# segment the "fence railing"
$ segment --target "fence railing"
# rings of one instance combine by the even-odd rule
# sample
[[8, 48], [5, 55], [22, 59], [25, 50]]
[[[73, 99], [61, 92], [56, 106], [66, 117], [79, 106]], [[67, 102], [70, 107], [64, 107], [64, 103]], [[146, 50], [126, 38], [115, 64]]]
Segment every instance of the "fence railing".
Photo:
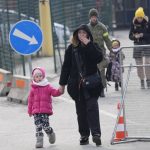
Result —
[[[121, 143], [135, 141], [145, 141], [150, 140], [150, 132], [149, 128], [150, 122], [147, 118], [148, 118], [150, 111], [149, 109], [150, 105], [150, 100], [149, 102], [150, 94], [150, 45], [135, 45], [137, 46], [122, 47], [121, 50], [120, 55], [122, 51], [123, 52], [125, 56], [125, 60], [121, 60], [121, 56], [119, 61], [123, 63], [122, 64], [120, 68], [121, 70], [121, 86], [122, 84], [121, 90], [122, 98], [121, 96], [120, 105], [121, 107], [118, 113], [118, 115], [114, 130], [111, 141], [111, 144]], [[123, 125], [122, 123], [124, 136], [120, 139], [116, 138], [116, 133], [121, 131], [118, 127], [119, 120], [122, 113], [123, 115]]]

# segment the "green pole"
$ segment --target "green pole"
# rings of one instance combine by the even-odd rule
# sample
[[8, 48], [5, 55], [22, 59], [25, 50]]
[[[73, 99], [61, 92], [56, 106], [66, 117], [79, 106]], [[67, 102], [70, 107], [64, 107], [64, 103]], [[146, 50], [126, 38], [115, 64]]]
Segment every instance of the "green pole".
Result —
[[[26, 75], [25, 64], [25, 59], [23, 55], [21, 55], [22, 66], [23, 70], [23, 75], [25, 76]], [[20, 0], [18, 0], [18, 20], [22, 20], [21, 19], [20, 13], [21, 15], [20, 8]]]

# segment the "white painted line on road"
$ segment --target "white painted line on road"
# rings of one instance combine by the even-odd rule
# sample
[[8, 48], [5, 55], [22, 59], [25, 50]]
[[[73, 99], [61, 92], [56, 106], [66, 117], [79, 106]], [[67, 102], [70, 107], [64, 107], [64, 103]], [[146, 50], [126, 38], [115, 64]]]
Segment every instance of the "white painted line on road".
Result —
[[[104, 110], [100, 110], [100, 113], [115, 119], [117, 118], [117, 115], [110, 113]], [[57, 99], [62, 100], [65, 102], [69, 103], [74, 104], [74, 101], [70, 99], [60, 96], [61, 97], [57, 97]]]
[[65, 101], [65, 102], [74, 104], [74, 101], [70, 99], [60, 96], [61, 97], [57, 97], [57, 99]]
[[100, 114], [101, 113], [112, 118], [116, 119], [117, 117], [117, 115], [113, 114], [103, 110], [100, 110]]
[[[110, 113], [104, 110], [100, 110], [100, 113], [106, 116], [110, 117], [114, 119], [117, 119], [117, 115]], [[60, 96], [61, 97], [57, 97], [57, 99], [62, 100], [65, 102], [69, 103], [74, 104], [74, 101], [70, 99]], [[138, 125], [138, 123], [127, 119], [128, 123], [132, 123], [133, 124]]]

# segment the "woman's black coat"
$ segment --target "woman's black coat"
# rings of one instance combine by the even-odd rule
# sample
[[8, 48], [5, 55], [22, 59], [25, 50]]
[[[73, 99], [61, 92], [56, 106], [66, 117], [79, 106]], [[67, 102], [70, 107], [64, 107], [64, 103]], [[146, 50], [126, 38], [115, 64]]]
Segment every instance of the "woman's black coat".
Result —
[[[65, 52], [65, 56], [64, 61], [62, 68], [59, 84], [60, 82], [60, 85], [68, 85], [67, 88], [69, 94], [74, 100], [78, 100], [80, 92], [83, 92], [82, 87], [79, 91], [79, 88], [80, 78], [74, 53], [74, 47], [71, 43]], [[79, 44], [76, 48], [80, 57], [81, 57], [84, 65], [83, 65], [86, 71], [86, 75], [90, 75], [96, 73], [97, 71], [97, 64], [102, 61], [103, 57], [98, 46], [94, 43], [91, 40], [88, 44], [83, 46], [84, 45]], [[90, 91], [87, 92], [93, 97], [94, 96], [99, 96], [101, 88], [99, 87], [100, 88], [90, 90]]]
[[[133, 40], [135, 45], [149, 45], [150, 43], [150, 21], [149, 23], [148, 18], [146, 15], [141, 23], [138, 22], [136, 18], [133, 19], [133, 23], [131, 25], [129, 36], [130, 40]], [[133, 54], [133, 58], [140, 58], [144, 56], [148, 56], [149, 58], [150, 54], [150, 50], [149, 47], [145, 48], [137, 47], [138, 48], [134, 48]], [[143, 37], [142, 37], [138, 39], [136, 39], [134, 35], [136, 34], [140, 34], [138, 33], [143, 33]]]
[[[134, 41], [134, 44], [139, 45], [143, 45], [150, 44], [150, 21], [149, 23], [148, 18], [146, 15], [141, 23], [139, 23], [135, 17], [133, 20], [133, 24], [132, 22], [129, 35], [129, 39]], [[133, 36], [138, 33], [139, 35], [139, 33], [143, 33], [143, 37], [142, 37], [138, 39], [137, 39]]]

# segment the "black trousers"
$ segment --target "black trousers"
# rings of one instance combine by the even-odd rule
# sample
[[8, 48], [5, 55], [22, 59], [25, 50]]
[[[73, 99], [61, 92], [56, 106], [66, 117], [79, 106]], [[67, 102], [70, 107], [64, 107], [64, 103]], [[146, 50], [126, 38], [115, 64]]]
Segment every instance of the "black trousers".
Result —
[[87, 136], [89, 137], [91, 131], [92, 136], [97, 134], [101, 136], [100, 122], [99, 117], [99, 112], [98, 101], [98, 97], [94, 97], [87, 99], [83, 98], [85, 97], [81, 95], [80, 100], [76, 101], [75, 100], [76, 108], [77, 118], [78, 122], [79, 132], [81, 136]]

